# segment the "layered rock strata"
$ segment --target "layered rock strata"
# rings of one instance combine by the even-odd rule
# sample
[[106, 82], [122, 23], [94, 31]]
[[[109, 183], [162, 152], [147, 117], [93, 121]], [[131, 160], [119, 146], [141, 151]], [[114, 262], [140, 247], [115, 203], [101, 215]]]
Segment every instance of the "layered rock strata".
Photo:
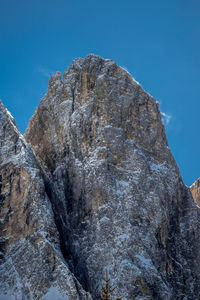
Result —
[[200, 299], [200, 273], [197, 267], [200, 262], [199, 209], [194, 202], [189, 189], [184, 185], [177, 166], [169, 149], [157, 102], [134, 80], [128, 72], [118, 66], [111, 60], [105, 60], [92, 54], [83, 59], [76, 59], [63, 75], [57, 71], [50, 80], [48, 92], [42, 100], [30, 122], [25, 137], [35, 155], [44, 179], [45, 190], [51, 202], [56, 225], [59, 232], [62, 255], [68, 263], [71, 271], [87, 291], [91, 293], [94, 299], [100, 299], [100, 288], [102, 279], [107, 272], [116, 288], [114, 294], [128, 300], [135, 299]]
[[0, 300], [20, 299], [59, 299], [91, 299], [83, 289], [70, 271], [64, 259], [60, 250], [59, 234], [55, 225], [54, 217], [51, 204], [45, 191], [44, 183], [39, 169], [32, 151], [18, 130], [15, 122], [10, 114], [0, 101], [0, 265]]

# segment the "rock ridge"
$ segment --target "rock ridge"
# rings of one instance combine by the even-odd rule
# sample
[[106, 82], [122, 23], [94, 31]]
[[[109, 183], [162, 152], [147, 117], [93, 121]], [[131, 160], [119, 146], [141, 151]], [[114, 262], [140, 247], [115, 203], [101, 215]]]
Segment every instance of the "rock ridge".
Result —
[[44, 185], [41, 173], [32, 151], [19, 131], [13, 118], [0, 101], [0, 103], [0, 202], [0, 262], [1, 266], [0, 271], [0, 299], [52, 299], [51, 294], [60, 299], [91, 299], [70, 272], [66, 262], [64, 260], [60, 250], [58, 233], [55, 224], [51, 205], [45, 191]]
[[191, 192], [193, 197], [196, 204], [200, 207], [200, 178], [198, 178], [190, 187]]

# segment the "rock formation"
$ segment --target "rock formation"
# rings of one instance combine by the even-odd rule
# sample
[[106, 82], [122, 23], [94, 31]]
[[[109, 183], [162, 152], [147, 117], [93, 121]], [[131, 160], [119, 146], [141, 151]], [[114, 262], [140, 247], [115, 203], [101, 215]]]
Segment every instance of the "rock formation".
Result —
[[0, 103], [0, 202], [0, 261], [1, 265], [0, 270], [0, 299], [53, 299], [90, 299], [81, 287], [69, 270], [67, 264], [64, 260], [60, 250], [58, 233], [55, 224], [51, 204], [45, 191], [43, 180], [34, 156], [31, 150], [24, 139], [19, 132], [12, 117], [0, 101]]
[[199, 207], [200, 207], [200, 178], [194, 182], [190, 187], [191, 192], [194, 199], [194, 200]]
[[[3, 238], [1, 243], [3, 264], [3, 272], [8, 275], [1, 284], [3, 290], [12, 287], [13, 293], [19, 288], [35, 299], [41, 299], [51, 286], [56, 286], [58, 290], [67, 294], [70, 299], [89, 299], [89, 292], [95, 300], [100, 299], [100, 290], [102, 278], [108, 273], [115, 288], [114, 294], [124, 300], [159, 299], [185, 299], [192, 300], [200, 298], [200, 273], [197, 267], [200, 262], [199, 209], [194, 202], [189, 189], [184, 184], [175, 161], [169, 149], [157, 102], [134, 80], [128, 72], [118, 66], [111, 60], [106, 60], [94, 55], [89, 55], [84, 59], [76, 59], [63, 75], [57, 71], [49, 81], [49, 88], [30, 122], [24, 138], [20, 135], [13, 121], [4, 108], [1, 107], [2, 115], [1, 123], [7, 122], [9, 129], [3, 125], [1, 129], [2, 156], [1, 201], [3, 206], [2, 231]], [[12, 268], [18, 268], [17, 276], [12, 272]], [[13, 278], [19, 278], [20, 286]]]

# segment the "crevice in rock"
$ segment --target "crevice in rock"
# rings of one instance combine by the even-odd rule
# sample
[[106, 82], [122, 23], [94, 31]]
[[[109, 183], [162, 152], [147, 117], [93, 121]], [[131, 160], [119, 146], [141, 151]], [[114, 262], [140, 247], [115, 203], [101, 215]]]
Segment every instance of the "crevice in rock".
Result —
[[53, 190], [52, 185], [53, 184], [45, 179], [44, 181], [45, 189], [47, 195], [51, 203], [54, 215], [54, 217], [57, 229], [58, 229], [60, 245], [60, 249], [65, 259], [68, 257], [68, 252], [65, 245], [65, 241], [64, 236], [65, 236], [65, 232], [63, 229], [64, 226], [63, 221], [63, 211], [64, 211], [62, 202], [59, 200], [56, 194]]
[[75, 96], [74, 90], [76, 89], [72, 88], [71, 90], [72, 96], [72, 114], [74, 112], [74, 108]]
[[66, 172], [64, 177], [64, 190], [65, 200], [64, 198], [65, 203], [63, 203], [63, 200], [59, 198], [55, 190], [54, 183], [44, 177], [44, 182], [46, 194], [47, 194], [52, 206], [54, 217], [55, 222], [59, 235], [60, 249], [64, 258], [67, 262], [70, 270], [74, 275], [86, 291], [88, 291], [86, 277], [85, 272], [85, 268], [83, 265], [81, 272], [75, 269], [78, 263], [76, 256], [75, 257], [71, 248], [70, 228], [74, 226], [70, 220], [70, 215], [73, 210], [73, 205], [74, 200], [72, 190], [67, 172]]
[[1, 191], [2, 193], [2, 177], [0, 174], [0, 210], [3, 205], [3, 201], [4, 202], [5, 197], [6, 196], [2, 195]]
[[78, 261], [74, 254], [72, 249], [71, 242], [72, 238], [70, 236], [70, 231], [73, 231], [76, 222], [73, 222], [73, 218], [69, 216], [73, 213], [74, 199], [72, 189], [67, 171], [62, 174], [62, 180], [64, 184], [64, 199], [59, 198], [59, 197], [53, 182], [48, 179], [43, 175], [44, 182], [46, 194], [47, 194], [52, 206], [54, 217], [55, 222], [59, 235], [60, 249], [64, 258], [68, 265], [70, 270], [76, 278], [80, 283], [84, 289], [84, 290], [88, 292], [87, 275], [85, 266], [81, 266], [81, 271], [79, 265], [79, 270], [77, 270]]

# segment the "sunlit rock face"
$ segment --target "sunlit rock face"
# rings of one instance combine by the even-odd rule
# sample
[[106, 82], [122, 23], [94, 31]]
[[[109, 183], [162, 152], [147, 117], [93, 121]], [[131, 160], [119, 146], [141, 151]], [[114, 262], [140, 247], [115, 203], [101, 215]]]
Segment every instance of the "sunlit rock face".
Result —
[[26, 299], [90, 299], [81, 287], [69, 270], [67, 264], [64, 260], [61, 252], [58, 232], [56, 228], [51, 204], [45, 191], [44, 183], [39, 169], [32, 151], [17, 129], [15, 122], [10, 114], [0, 101], [0, 265], [0, 300], [13, 299], [17, 300]]
[[199, 269], [200, 257], [199, 220], [199, 209], [194, 202], [189, 190], [183, 183], [178, 169], [169, 149], [157, 102], [141, 88], [128, 72], [118, 66], [111, 60], [105, 60], [92, 54], [83, 59], [76, 59], [62, 76], [60, 72], [56, 72], [49, 81], [48, 92], [41, 101], [30, 122], [24, 138], [34, 152], [44, 180], [45, 190], [52, 205], [55, 222], [59, 233], [61, 251], [72, 272], [86, 290], [90, 292], [95, 300], [100, 298], [101, 279], [108, 273], [115, 288], [113, 294], [124, 299], [199, 299], [200, 295]]
[[193, 185], [190, 186], [190, 189], [195, 202], [196, 202], [196, 203], [200, 208], [200, 177], [199, 179], [195, 181]]

